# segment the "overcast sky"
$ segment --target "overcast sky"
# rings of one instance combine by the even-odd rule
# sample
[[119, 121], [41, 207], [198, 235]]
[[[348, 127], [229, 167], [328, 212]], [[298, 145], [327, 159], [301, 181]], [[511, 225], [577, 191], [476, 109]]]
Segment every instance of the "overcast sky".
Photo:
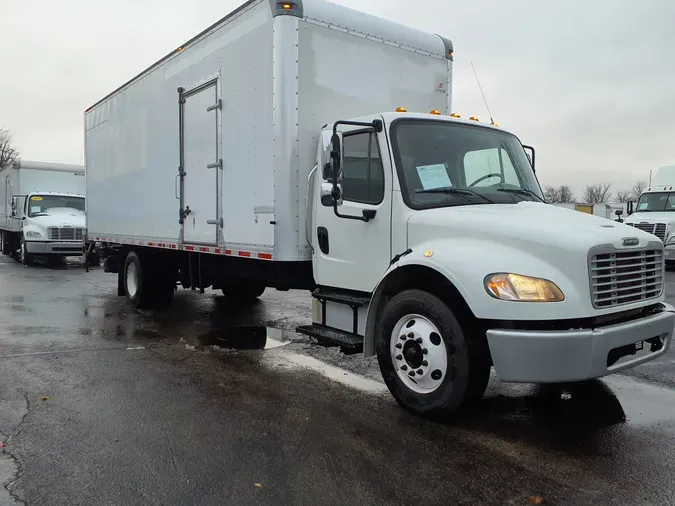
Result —
[[[453, 39], [455, 47], [454, 110], [489, 120], [469, 63], [473, 60], [496, 121], [537, 148], [538, 175], [542, 184], [571, 184], [579, 194], [586, 183], [611, 181], [616, 189], [628, 187], [636, 180], [649, 178], [649, 170], [675, 161], [675, 29], [675, 2], [668, 0], [567, 0], [563, 2], [544, 2], [538, 0], [334, 0], [342, 4]], [[83, 164], [83, 110], [243, 2], [236, 0], [117, 0], [109, 3], [86, 0], [0, 0], [0, 21], [3, 42], [0, 48], [0, 125], [11, 130], [24, 159]]]

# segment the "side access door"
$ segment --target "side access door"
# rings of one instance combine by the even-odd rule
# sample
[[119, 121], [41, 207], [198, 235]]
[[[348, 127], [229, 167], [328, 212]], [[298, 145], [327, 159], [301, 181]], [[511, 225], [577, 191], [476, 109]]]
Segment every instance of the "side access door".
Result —
[[[389, 266], [391, 255], [391, 209], [392, 173], [384, 133], [352, 128], [343, 132], [342, 147], [343, 156], [340, 181], [341, 191], [337, 209], [340, 216], [336, 215], [331, 195], [332, 183], [330, 170], [320, 166], [327, 161], [326, 157], [319, 163], [316, 179], [313, 228], [314, 260], [313, 264], [315, 280], [319, 286], [339, 288], [371, 293]], [[324, 131], [322, 138], [326, 154], [326, 141], [330, 139], [330, 133]], [[368, 222], [363, 220], [364, 216], [369, 216]]]
[[180, 187], [180, 211], [179, 216], [183, 232], [182, 243], [216, 245], [221, 234], [222, 222], [220, 201], [222, 178], [222, 161], [219, 157], [220, 135], [220, 119], [221, 101], [218, 97], [218, 79], [216, 78], [189, 90], [179, 88], [180, 165], [179, 169]]

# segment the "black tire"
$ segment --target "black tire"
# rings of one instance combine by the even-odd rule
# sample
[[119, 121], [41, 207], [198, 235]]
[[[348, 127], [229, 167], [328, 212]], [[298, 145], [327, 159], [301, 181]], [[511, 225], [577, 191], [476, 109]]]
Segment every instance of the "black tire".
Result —
[[9, 233], [5, 232], [0, 232], [0, 241], [1, 251], [3, 255], [10, 255], [11, 251], [10, 245], [11, 241]]
[[161, 268], [162, 264], [153, 261], [144, 255], [140, 255], [134, 251], [130, 251], [126, 257], [124, 264], [123, 278], [125, 295], [134, 308], [141, 309], [152, 309], [159, 310], [167, 308], [172, 300], [175, 284], [175, 279], [171, 278], [170, 273]]
[[25, 266], [30, 266], [34, 264], [34, 259], [33, 255], [27, 252], [27, 248], [25, 239], [22, 236], [20, 244], [20, 259], [21, 263]]
[[[482, 396], [488, 384], [490, 373], [490, 364], [488, 348], [484, 338], [478, 337], [475, 341], [467, 338], [458, 320], [448, 306], [436, 296], [422, 290], [414, 289], [402, 292], [392, 298], [385, 308], [376, 329], [377, 355], [382, 376], [390, 392], [401, 406], [420, 415], [432, 418], [445, 418], [461, 409]], [[395, 326], [405, 316], [415, 314], [423, 316], [436, 326], [444, 343], [447, 357], [447, 371], [439, 386], [429, 393], [419, 393], [408, 387], [400, 378], [390, 352], [390, 339]]]
[[224, 296], [229, 297], [236, 301], [247, 303], [254, 302], [264, 293], [266, 286], [260, 283], [251, 281], [238, 281], [236, 282], [228, 283], [227, 287], [220, 288]]

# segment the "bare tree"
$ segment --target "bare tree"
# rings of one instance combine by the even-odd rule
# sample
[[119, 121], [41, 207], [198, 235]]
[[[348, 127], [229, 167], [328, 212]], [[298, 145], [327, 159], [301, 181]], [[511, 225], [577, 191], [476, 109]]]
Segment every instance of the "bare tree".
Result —
[[631, 197], [633, 201], [637, 201], [644, 190], [648, 184], [644, 181], [638, 181], [631, 189]]
[[558, 194], [559, 202], [564, 203], [571, 203], [575, 201], [575, 197], [573, 192], [568, 185], [561, 185], [558, 189]]
[[546, 202], [551, 203], [569, 203], [574, 202], [575, 198], [573, 193], [571, 189], [568, 185], [562, 185], [558, 187], [548, 186], [547, 184], [543, 189]]
[[631, 190], [622, 190], [617, 192], [614, 199], [616, 203], [625, 203], [629, 202], [633, 200], [633, 191]]
[[1, 127], [0, 128], [0, 168], [4, 167], [10, 164], [18, 158], [19, 154], [18, 150], [13, 146], [11, 133], [7, 130]]
[[610, 199], [612, 195], [610, 191], [611, 183], [599, 183], [592, 185], [586, 185], [584, 196], [584, 202], [591, 204], [602, 203], [607, 203]]
[[557, 203], [558, 201], [558, 193], [557, 188], [553, 187], [554, 186], [545, 185], [543, 189], [544, 199], [545, 197], [546, 202], [551, 203]]

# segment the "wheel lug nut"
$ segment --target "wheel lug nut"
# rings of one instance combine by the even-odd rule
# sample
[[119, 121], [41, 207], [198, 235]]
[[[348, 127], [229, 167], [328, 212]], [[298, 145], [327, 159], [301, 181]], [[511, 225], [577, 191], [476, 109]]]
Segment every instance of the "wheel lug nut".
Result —
[[402, 360], [402, 355], [398, 354], [400, 355], [396, 355], [396, 360]]
[[421, 369], [419, 369], [415, 372], [419, 375], [422, 375], [423, 374], [423, 370]]
[[402, 344], [400, 343], [398, 343], [394, 346], [398, 349], [401, 349], [402, 348]]
[[420, 337], [419, 336], [416, 340], [417, 343], [422, 343], [422, 338]]
[[406, 366], [405, 364], [401, 366], [401, 370], [406, 371], [408, 369], [407, 366], [407, 364]]
[[414, 377], [415, 376], [415, 372], [413, 371], [411, 371], [408, 373], [410, 377]]
[[428, 366], [428, 361], [426, 360], [425, 359], [422, 363], [422, 364], [424, 367]]
[[405, 335], [401, 335], [400, 338], [402, 340], [406, 340], [406, 336]]
[[407, 337], [411, 339], [415, 338], [414, 337], [414, 333], [411, 332], [407, 334]]
[[422, 348], [422, 353], [426, 355], [427, 353], [428, 355], [428, 351], [425, 347], [423, 350]]

